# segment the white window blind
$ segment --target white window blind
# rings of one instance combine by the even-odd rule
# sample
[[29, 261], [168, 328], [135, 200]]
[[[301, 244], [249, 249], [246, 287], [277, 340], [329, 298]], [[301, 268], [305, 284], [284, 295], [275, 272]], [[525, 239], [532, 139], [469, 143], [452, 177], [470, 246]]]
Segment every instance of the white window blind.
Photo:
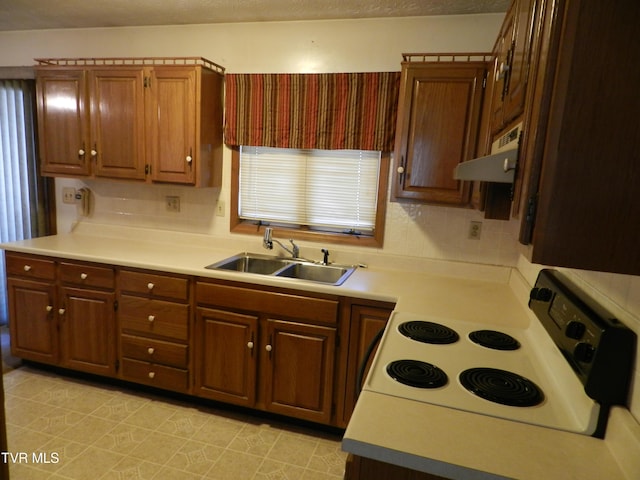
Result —
[[305, 150], [242, 146], [240, 150], [240, 172], [239, 215], [242, 219], [289, 225], [302, 225], [318, 229], [345, 231], [352, 233], [370, 234], [374, 230], [377, 204], [378, 182], [381, 153], [376, 151], [342, 150]]

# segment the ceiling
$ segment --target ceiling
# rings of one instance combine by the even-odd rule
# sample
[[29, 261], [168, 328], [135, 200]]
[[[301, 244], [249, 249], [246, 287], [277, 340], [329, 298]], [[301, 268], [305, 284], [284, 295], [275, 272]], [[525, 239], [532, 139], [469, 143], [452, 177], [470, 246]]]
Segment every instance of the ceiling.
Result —
[[52, 0], [0, 0], [0, 31], [131, 26], [174, 25], [244, 22], [398, 17], [489, 13], [505, 13], [511, 0]]

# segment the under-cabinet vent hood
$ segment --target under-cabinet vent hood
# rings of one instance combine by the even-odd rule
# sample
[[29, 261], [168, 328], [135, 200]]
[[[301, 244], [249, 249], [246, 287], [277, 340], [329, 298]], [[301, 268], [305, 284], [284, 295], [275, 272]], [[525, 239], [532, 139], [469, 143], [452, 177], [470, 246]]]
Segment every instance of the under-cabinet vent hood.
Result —
[[498, 137], [492, 145], [491, 155], [486, 156], [463, 162], [456, 166], [454, 173], [454, 179], [458, 180], [479, 181], [503, 183], [513, 183], [518, 155], [518, 147], [522, 123], [520, 123], [506, 133]]

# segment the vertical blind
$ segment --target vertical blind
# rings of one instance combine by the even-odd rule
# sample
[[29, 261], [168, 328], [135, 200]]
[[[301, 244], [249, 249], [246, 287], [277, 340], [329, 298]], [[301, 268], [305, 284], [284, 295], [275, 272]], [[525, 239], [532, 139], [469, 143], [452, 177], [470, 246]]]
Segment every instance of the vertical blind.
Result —
[[295, 74], [227, 74], [225, 78], [225, 144], [233, 146], [262, 146], [282, 148], [341, 150], [345, 149], [388, 151], [393, 150], [400, 76], [400, 72], [373, 72], [369, 73]]
[[[0, 243], [30, 238], [39, 235], [41, 226], [38, 217], [39, 201], [37, 183], [33, 113], [33, 83], [25, 80], [0, 80]], [[4, 258], [0, 258], [0, 323], [7, 321], [7, 306]]]
[[351, 233], [370, 233], [374, 230], [377, 201], [378, 178], [380, 165], [380, 152], [348, 150], [311, 150], [281, 149], [265, 147], [244, 147], [240, 149], [240, 183], [239, 215], [241, 219], [292, 225], [302, 225], [324, 229], [328, 228]]

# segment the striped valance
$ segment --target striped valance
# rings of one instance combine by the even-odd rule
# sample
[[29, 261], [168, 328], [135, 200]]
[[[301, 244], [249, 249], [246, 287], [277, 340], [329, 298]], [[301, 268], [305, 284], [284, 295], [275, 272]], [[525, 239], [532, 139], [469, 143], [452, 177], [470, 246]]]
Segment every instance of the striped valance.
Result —
[[394, 142], [400, 72], [376, 72], [372, 73], [293, 74], [227, 74], [225, 78], [226, 88], [226, 106], [225, 143], [232, 146], [242, 145], [310, 149], [350, 149], [392, 151]]

